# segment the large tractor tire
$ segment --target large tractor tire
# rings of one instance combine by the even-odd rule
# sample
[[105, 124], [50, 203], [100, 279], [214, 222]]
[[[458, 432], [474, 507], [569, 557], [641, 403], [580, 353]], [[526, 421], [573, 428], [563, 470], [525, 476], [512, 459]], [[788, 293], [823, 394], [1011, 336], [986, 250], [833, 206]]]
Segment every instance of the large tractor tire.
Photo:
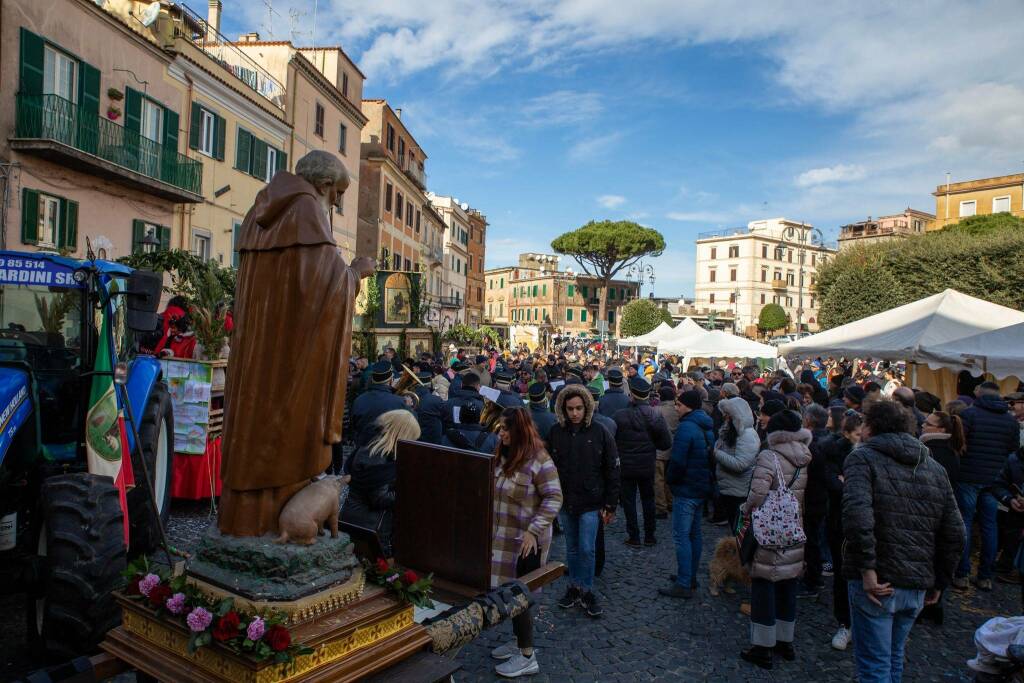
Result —
[[[160, 516], [160, 524], [165, 526], [170, 514], [173, 458], [173, 419], [171, 399], [165, 384], [159, 381], [153, 387], [141, 418], [139, 432], [142, 456], [145, 460]], [[133, 557], [154, 552], [160, 544], [160, 532], [155, 523], [149, 504], [149, 490], [143, 479], [144, 471], [137, 455], [133, 453], [133, 469], [136, 485], [128, 494], [128, 507], [130, 530], [130, 541], [129, 555]]]
[[53, 476], [43, 483], [40, 496], [40, 515], [36, 527], [37, 543], [42, 579], [34, 594], [30, 594], [26, 611], [29, 640], [34, 655], [51, 662], [63, 662], [78, 656], [94, 652], [106, 633], [120, 623], [121, 613], [111, 593], [124, 583], [122, 573], [126, 566], [122, 514], [118, 492], [110, 478], [86, 473]]

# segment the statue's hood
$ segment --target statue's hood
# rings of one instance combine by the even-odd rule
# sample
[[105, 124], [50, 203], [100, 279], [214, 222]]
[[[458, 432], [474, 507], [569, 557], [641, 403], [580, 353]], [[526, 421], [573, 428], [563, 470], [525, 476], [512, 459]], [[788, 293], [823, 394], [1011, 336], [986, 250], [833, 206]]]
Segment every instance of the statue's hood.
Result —
[[287, 210], [293, 203], [303, 195], [308, 195], [319, 205], [318, 193], [311, 183], [301, 177], [286, 171], [278, 171], [270, 182], [258, 193], [252, 209], [252, 217], [259, 226], [264, 229], [273, 228], [283, 212]]
[[258, 194], [243, 223], [237, 247], [238, 251], [258, 251], [304, 245], [336, 244], [330, 222], [322, 207], [318, 194], [313, 185], [303, 178], [286, 171], [278, 171], [270, 182]]

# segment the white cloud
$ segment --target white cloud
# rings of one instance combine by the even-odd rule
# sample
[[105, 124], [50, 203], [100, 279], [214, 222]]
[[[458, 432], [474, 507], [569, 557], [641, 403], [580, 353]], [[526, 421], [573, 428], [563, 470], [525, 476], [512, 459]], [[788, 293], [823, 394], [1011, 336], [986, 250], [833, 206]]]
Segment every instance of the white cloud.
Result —
[[582, 139], [572, 145], [566, 155], [569, 161], [577, 163], [594, 160], [608, 153], [624, 135], [620, 132], [614, 132], [609, 134], [601, 135]]
[[860, 165], [839, 164], [834, 166], [811, 169], [800, 174], [795, 180], [795, 184], [799, 187], [810, 187], [829, 183], [846, 182], [861, 180], [867, 175], [866, 169]]
[[597, 203], [607, 209], [614, 209], [622, 205], [627, 201], [626, 196], [607, 194], [597, 197]]
[[530, 99], [521, 108], [522, 123], [534, 126], [559, 126], [576, 125], [597, 118], [604, 110], [601, 94], [594, 92], [582, 92], [571, 90], [560, 90]]

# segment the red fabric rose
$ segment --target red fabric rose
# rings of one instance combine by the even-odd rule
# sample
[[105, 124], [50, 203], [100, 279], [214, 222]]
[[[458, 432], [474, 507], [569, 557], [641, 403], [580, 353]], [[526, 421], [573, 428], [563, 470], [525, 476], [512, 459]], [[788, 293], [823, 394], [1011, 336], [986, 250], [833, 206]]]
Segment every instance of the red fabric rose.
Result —
[[274, 652], [280, 652], [285, 650], [291, 645], [291, 635], [285, 627], [278, 625], [273, 625], [267, 631], [264, 640]]
[[143, 577], [141, 575], [137, 575], [137, 576], [129, 580], [126, 589], [126, 595], [141, 595], [141, 592], [139, 588], [139, 583]]
[[171, 597], [173, 593], [170, 587], [164, 584], [160, 584], [152, 589], [151, 590], [148, 596], [148, 600], [151, 606], [158, 608], [164, 607], [167, 600]]
[[382, 558], [378, 558], [376, 562], [376, 571], [381, 574], [387, 573], [390, 568], [387, 561]]
[[414, 571], [410, 570], [406, 570], [401, 577], [402, 581], [409, 585], [416, 583], [419, 579], [418, 575]]
[[239, 632], [240, 617], [233, 609], [217, 620], [212, 632], [213, 638], [218, 641], [223, 642], [238, 636]]

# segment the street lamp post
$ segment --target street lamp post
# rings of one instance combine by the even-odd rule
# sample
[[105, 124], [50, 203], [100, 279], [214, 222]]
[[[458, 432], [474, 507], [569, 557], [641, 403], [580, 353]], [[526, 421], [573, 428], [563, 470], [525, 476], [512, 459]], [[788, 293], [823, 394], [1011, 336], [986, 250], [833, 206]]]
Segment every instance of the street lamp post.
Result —
[[650, 264], [646, 264], [642, 260], [630, 266], [627, 270], [627, 279], [638, 282], [638, 290], [637, 294], [638, 298], [642, 296], [642, 289], [645, 277], [648, 279], [652, 289], [656, 280], [654, 267]]
[[796, 229], [791, 226], [784, 230], [781, 237], [783, 244], [790, 249], [796, 248], [798, 255], [798, 297], [796, 338], [798, 339], [802, 336], [803, 314], [803, 303], [804, 271], [808, 242], [812, 246], [824, 244], [823, 234], [818, 228], [809, 228], [802, 223], [798, 236]]

